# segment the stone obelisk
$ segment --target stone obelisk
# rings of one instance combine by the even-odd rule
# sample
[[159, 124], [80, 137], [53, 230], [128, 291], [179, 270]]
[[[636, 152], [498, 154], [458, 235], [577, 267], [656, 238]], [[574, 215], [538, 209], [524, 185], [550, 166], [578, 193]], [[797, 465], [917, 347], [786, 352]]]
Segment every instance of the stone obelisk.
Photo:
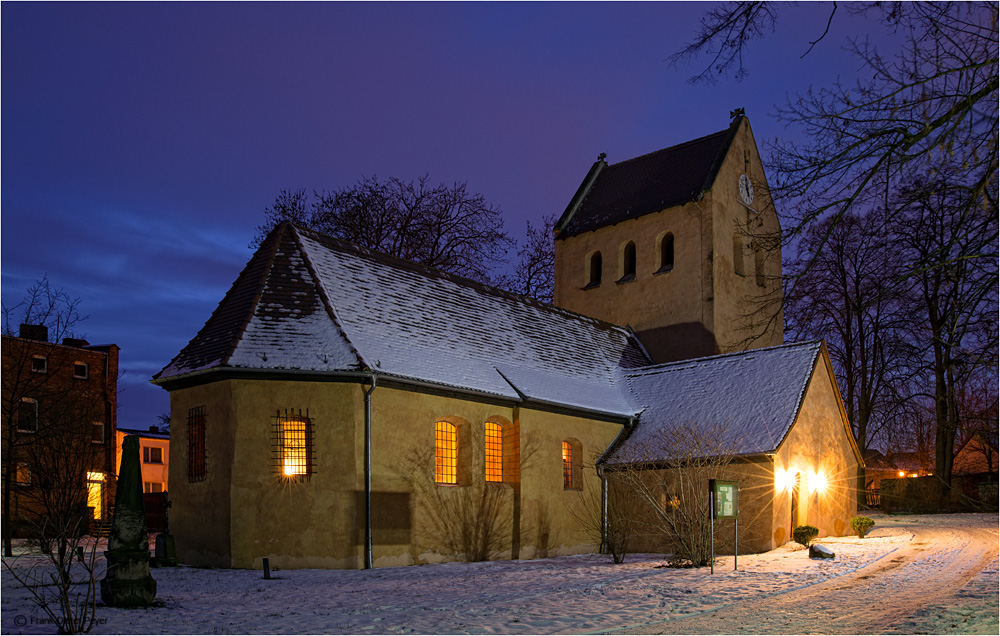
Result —
[[156, 596], [156, 583], [150, 574], [148, 538], [145, 519], [145, 510], [139, 454], [139, 437], [127, 434], [122, 443], [122, 456], [117, 485], [114, 515], [106, 552], [107, 572], [101, 583], [101, 597], [106, 605], [118, 607], [135, 607], [148, 606]]

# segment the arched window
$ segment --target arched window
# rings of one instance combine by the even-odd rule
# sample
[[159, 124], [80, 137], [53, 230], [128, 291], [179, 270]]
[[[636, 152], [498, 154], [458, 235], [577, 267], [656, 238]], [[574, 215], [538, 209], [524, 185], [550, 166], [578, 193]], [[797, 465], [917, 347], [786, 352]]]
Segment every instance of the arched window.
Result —
[[435, 425], [435, 482], [443, 484], [458, 484], [458, 431], [456, 425], [446, 421], [438, 421]]
[[660, 260], [658, 272], [664, 272], [671, 271], [674, 266], [674, 237], [672, 233], [666, 233], [660, 240], [659, 252], [660, 256]]
[[602, 258], [601, 253], [598, 251], [591, 254], [588, 258], [588, 269], [587, 288], [599, 286], [601, 284], [602, 272]]
[[569, 490], [578, 490], [582, 489], [582, 478], [581, 474], [582, 458], [582, 446], [579, 441], [572, 438], [562, 441], [562, 456], [563, 478], [564, 489]]
[[635, 280], [636, 276], [636, 247], [633, 241], [628, 241], [625, 245], [622, 251], [621, 260], [621, 269], [622, 273], [619, 282], [625, 282]]
[[574, 486], [573, 463], [573, 449], [571, 443], [567, 441], [562, 441], [562, 457], [563, 473], [564, 489], [572, 489]]
[[741, 276], [745, 275], [744, 250], [742, 238], [739, 233], [734, 233], [733, 238], [733, 252], [734, 272]]
[[503, 452], [503, 426], [499, 423], [488, 421], [485, 425], [485, 480], [488, 482], [503, 482], [503, 461], [504, 457]]

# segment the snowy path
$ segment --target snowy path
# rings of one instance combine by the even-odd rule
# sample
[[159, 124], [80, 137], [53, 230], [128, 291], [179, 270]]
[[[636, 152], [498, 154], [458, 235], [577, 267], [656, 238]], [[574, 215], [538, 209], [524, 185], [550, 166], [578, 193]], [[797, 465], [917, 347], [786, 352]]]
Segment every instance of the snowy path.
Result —
[[997, 633], [997, 618], [994, 612], [991, 627], [967, 625], [973, 613], [960, 591], [984, 573], [992, 572], [993, 586], [981, 591], [993, 593], [994, 601], [992, 609], [996, 612], [998, 535], [997, 528], [965, 523], [964, 516], [904, 517], [892, 520], [895, 526], [913, 532], [913, 539], [877, 560], [855, 571], [817, 585], [784, 591], [770, 598], [744, 600], [702, 616], [644, 626], [643, 633], [657, 632], [689, 634], [725, 633], [816, 633], [839, 634], [907, 633], [976, 633]]
[[[811, 561], [800, 547], [789, 545], [765, 554], [740, 556], [738, 572], [732, 570], [732, 557], [723, 557], [713, 576], [706, 568], [681, 570], [658, 567], [663, 559], [653, 555], [631, 555], [625, 564], [615, 565], [600, 555], [582, 555], [548, 559], [467, 564], [458, 563], [360, 571], [292, 570], [275, 572], [275, 580], [263, 580], [260, 571], [177, 568], [153, 570], [158, 586], [158, 606], [137, 611], [98, 607], [96, 633], [349, 633], [353, 634], [458, 633], [534, 634], [604, 632], [633, 633], [998, 633], [997, 514], [891, 517], [877, 516], [877, 527], [863, 541], [849, 536], [821, 540], [838, 553], [833, 561]], [[6, 633], [54, 633], [7, 572], [3, 572], [1, 632]], [[23, 567], [38, 557], [22, 557], [15, 567]]]

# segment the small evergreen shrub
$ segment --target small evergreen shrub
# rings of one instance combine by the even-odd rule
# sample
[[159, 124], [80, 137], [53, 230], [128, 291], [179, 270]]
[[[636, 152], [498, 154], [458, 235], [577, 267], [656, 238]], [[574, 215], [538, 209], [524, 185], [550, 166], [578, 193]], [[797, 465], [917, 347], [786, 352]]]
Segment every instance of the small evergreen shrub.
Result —
[[851, 519], [850, 525], [852, 529], [856, 534], [858, 538], [863, 538], [866, 534], [876, 523], [870, 518], [863, 516], [856, 516]]
[[793, 539], [798, 543], [806, 547], [808, 547], [813, 539], [815, 539], [819, 532], [818, 528], [810, 525], [800, 525], [793, 530]]

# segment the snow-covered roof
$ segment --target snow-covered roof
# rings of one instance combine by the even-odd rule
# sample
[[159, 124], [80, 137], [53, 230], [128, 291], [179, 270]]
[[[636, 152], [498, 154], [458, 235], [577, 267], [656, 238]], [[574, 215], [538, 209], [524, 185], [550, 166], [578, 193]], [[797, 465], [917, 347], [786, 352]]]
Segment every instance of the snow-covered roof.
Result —
[[160, 382], [215, 368], [321, 372], [373, 372], [382, 376], [468, 390], [518, 400], [525, 399], [623, 416], [636, 412], [624, 387], [624, 371], [650, 363], [630, 330], [444, 273], [383, 255], [285, 223], [270, 233], [201, 331], [153, 380]]
[[795, 419], [821, 349], [821, 341], [778, 346], [636, 369], [625, 373], [626, 382], [641, 412], [634, 429], [625, 440], [614, 449], [607, 460], [611, 464], [638, 461], [667, 461], [677, 458], [662, 440], [672, 428], [693, 426], [719, 436], [719, 440], [705, 440], [710, 444], [735, 455], [751, 455], [776, 451]]

